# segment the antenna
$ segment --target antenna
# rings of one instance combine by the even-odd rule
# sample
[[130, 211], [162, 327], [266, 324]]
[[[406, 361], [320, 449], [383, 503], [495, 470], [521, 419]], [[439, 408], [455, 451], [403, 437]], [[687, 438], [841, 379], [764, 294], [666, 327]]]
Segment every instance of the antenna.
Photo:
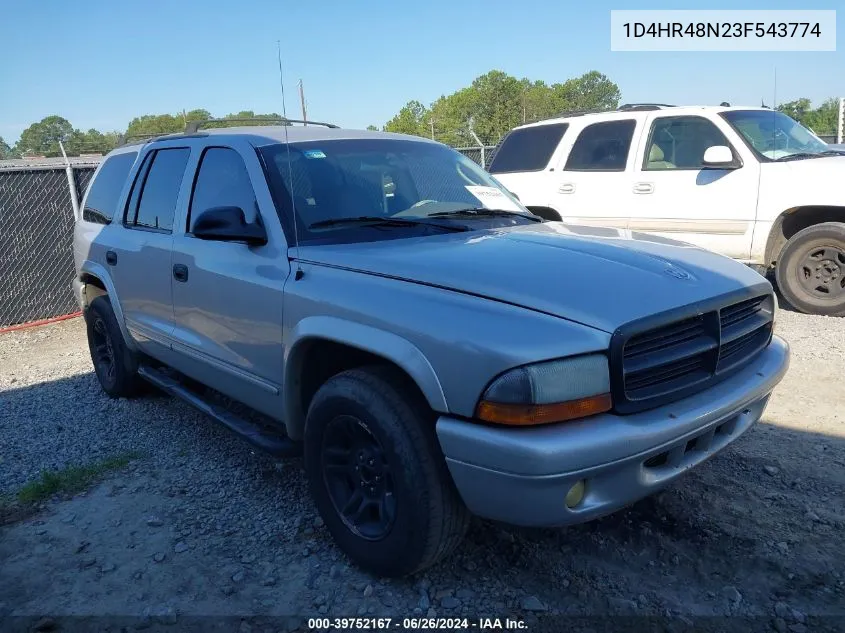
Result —
[[306, 127], [307, 125], [306, 103], [305, 101], [303, 81], [300, 78], [299, 83], [299, 90], [301, 105], [302, 117], [303, 123]]
[[[293, 190], [294, 184], [292, 174], [292, 166], [289, 141], [288, 138], [288, 124], [284, 125], [285, 139], [289, 177], [289, 182], [291, 205], [293, 220], [294, 235], [296, 252], [297, 266], [294, 279], [299, 281], [304, 275], [299, 262], [299, 246], [297, 220], [297, 212], [295, 206], [295, 198]], [[282, 100], [283, 117], [287, 123], [284, 86], [281, 54], [280, 41], [277, 39], [277, 51], [281, 94]]]

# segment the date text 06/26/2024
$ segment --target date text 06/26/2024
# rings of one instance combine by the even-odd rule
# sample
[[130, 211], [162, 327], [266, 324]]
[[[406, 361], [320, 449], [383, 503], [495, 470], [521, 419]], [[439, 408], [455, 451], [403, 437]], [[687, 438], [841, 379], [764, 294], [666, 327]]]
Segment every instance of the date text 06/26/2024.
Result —
[[481, 631], [526, 630], [528, 625], [522, 620], [507, 618], [465, 618], [459, 617], [453, 618], [419, 617], [401, 618], [379, 617], [356, 617], [344, 618], [309, 618], [307, 624], [309, 631], [340, 631], [385, 630], [416, 631], [421, 630], [477, 630]]

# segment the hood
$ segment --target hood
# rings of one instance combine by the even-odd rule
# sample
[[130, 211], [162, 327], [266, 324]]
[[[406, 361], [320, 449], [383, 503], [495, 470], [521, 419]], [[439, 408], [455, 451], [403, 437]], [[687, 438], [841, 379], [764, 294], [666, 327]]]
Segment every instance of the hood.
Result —
[[515, 227], [362, 243], [300, 247], [299, 260], [441, 287], [493, 299], [564, 318], [609, 332], [630, 321], [752, 286], [758, 290], [771, 287], [764, 278], [743, 264], [695, 247], [656, 236], [621, 230], [550, 222]]

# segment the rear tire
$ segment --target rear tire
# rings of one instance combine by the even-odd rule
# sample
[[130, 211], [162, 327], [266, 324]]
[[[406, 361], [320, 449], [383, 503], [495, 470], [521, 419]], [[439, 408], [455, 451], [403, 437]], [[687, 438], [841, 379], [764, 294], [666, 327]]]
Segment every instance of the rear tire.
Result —
[[134, 396], [140, 393], [144, 384], [137, 372], [138, 366], [137, 358], [127, 347], [109, 300], [108, 296], [98, 296], [90, 304], [85, 312], [85, 317], [89, 349], [96, 376], [106, 394], [113, 398]]
[[796, 309], [804, 313], [831, 316], [845, 316], [845, 223], [826, 222], [803, 229], [790, 238], [779, 257], [776, 268], [777, 283], [785, 299]]
[[469, 514], [454, 486], [436, 437], [434, 420], [426, 403], [414, 387], [385, 366], [344, 371], [325, 383], [313, 398], [307, 414], [304, 442], [305, 471], [317, 509], [340, 549], [359, 566], [377, 575], [402, 576], [429, 567], [455, 549], [464, 537], [469, 521]]

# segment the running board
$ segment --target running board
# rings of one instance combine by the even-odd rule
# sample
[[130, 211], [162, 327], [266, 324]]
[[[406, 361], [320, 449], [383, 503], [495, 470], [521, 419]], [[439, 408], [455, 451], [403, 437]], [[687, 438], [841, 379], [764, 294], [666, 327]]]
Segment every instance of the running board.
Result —
[[291, 457], [300, 456], [302, 452], [301, 445], [293, 441], [286, 435], [263, 432], [259, 426], [234, 414], [223, 407], [209, 402], [174, 378], [159, 370], [146, 365], [138, 367], [138, 372], [141, 377], [168, 394], [179, 398], [211, 417], [254, 446], [272, 455], [279, 457]]

